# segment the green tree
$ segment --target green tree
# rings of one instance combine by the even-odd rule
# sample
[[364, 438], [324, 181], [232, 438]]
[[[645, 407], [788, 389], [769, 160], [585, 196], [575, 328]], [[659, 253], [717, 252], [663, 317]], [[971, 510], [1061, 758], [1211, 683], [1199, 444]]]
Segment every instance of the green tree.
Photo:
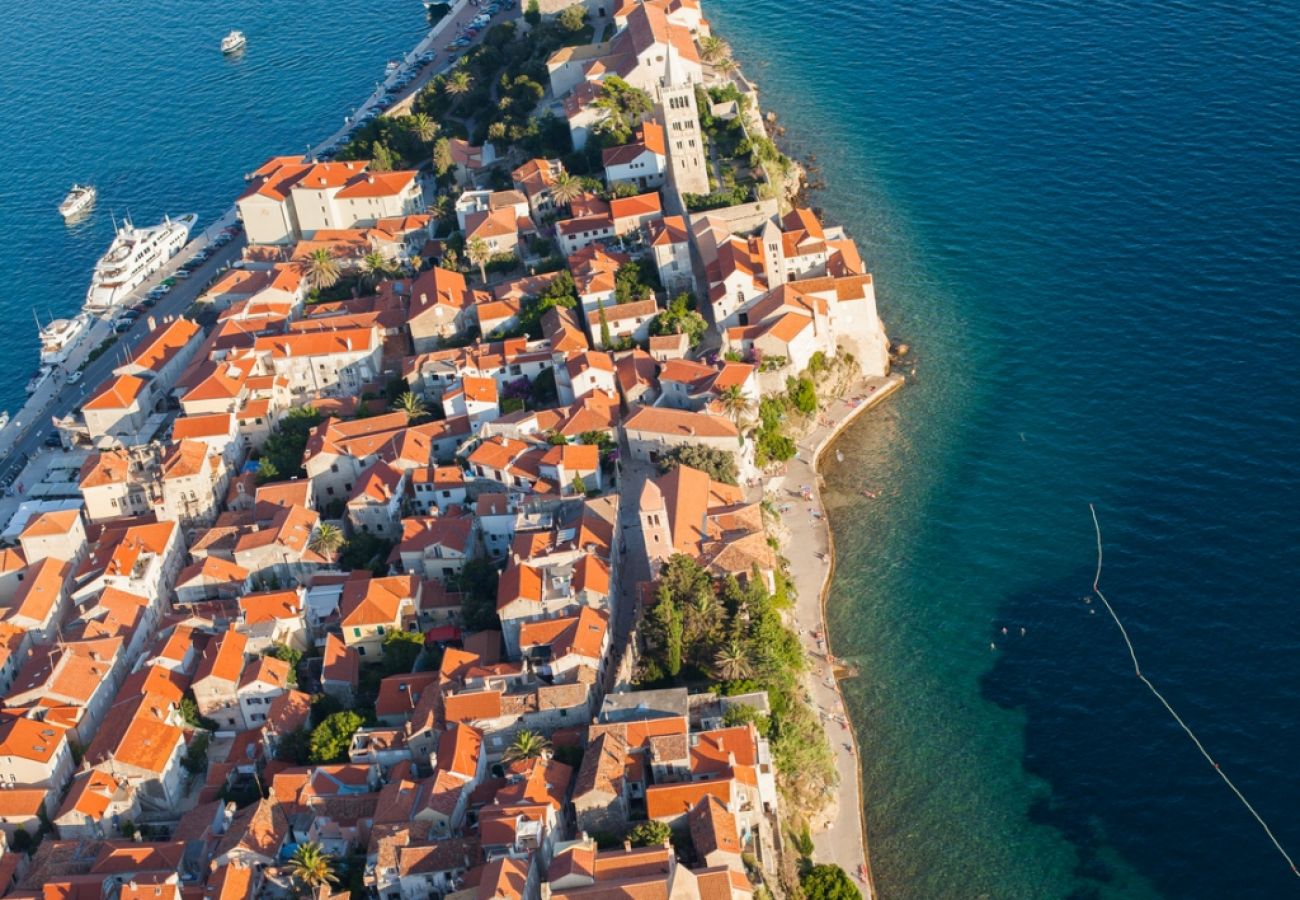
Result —
[[473, 79], [469, 71], [464, 68], [459, 68], [445, 81], [445, 90], [450, 94], [457, 97], [462, 97], [471, 91], [473, 84]]
[[369, 167], [370, 171], [383, 173], [393, 171], [397, 166], [398, 161], [395, 155], [386, 144], [381, 141], [373, 141], [371, 151], [371, 159]]
[[708, 446], [695, 444], [685, 444], [665, 452], [660, 458], [658, 465], [661, 472], [665, 474], [681, 464], [707, 473], [713, 480], [732, 485], [738, 484], [738, 476], [735, 456], [732, 452]]
[[328, 884], [338, 884], [339, 880], [334, 871], [333, 864], [333, 857], [325, 852], [319, 843], [309, 842], [299, 845], [290, 860], [290, 872], [293, 879], [303, 885], [309, 894], [314, 892], [318, 887]]
[[551, 742], [540, 733], [525, 729], [517, 733], [509, 747], [504, 752], [503, 759], [506, 763], [523, 760], [542, 758], [549, 754], [551, 747]]
[[322, 421], [319, 414], [312, 406], [292, 407], [281, 420], [276, 432], [269, 437], [262, 448], [262, 458], [270, 461], [278, 477], [296, 478], [305, 476], [302, 463], [304, 451], [311, 432]]
[[401, 393], [393, 405], [394, 409], [405, 413], [409, 423], [428, 415], [428, 409], [422, 397], [409, 391]]
[[748, 416], [754, 409], [754, 403], [744, 392], [740, 385], [731, 385], [723, 390], [718, 397], [719, 402], [723, 409], [733, 420], [739, 426], [742, 420]]
[[439, 137], [434, 144], [432, 159], [435, 174], [440, 178], [446, 175], [454, 166], [454, 161], [449, 140], [445, 137]]
[[338, 565], [345, 570], [369, 569], [376, 575], [384, 575], [387, 571], [387, 559], [394, 544], [371, 533], [362, 532], [355, 535], [344, 544], [338, 560]]
[[263, 457], [258, 463], [256, 474], [257, 481], [260, 483], [265, 483], [273, 481], [277, 479], [279, 475], [278, 469], [274, 462], [269, 458]]
[[586, 24], [587, 10], [583, 4], [573, 4], [563, 9], [556, 18], [557, 24], [564, 30], [571, 33], [580, 32]]
[[585, 495], [587, 492], [587, 488], [585, 482], [580, 475], [575, 475], [571, 483], [571, 488], [574, 495], [581, 496]]
[[416, 661], [424, 648], [424, 638], [422, 633], [399, 630], [387, 632], [383, 645], [383, 664], [386, 675], [409, 674], [413, 669]]
[[603, 300], [598, 301], [598, 314], [599, 318], [601, 343], [602, 349], [608, 350], [612, 348], [613, 342], [610, 328], [608, 322]]
[[343, 532], [338, 526], [328, 523], [320, 523], [308, 541], [308, 548], [317, 554], [328, 559], [332, 560], [346, 542]]
[[416, 112], [410, 119], [410, 133], [420, 141], [427, 144], [434, 139], [438, 132], [438, 125], [426, 112]]
[[849, 876], [840, 866], [833, 864], [819, 864], [811, 867], [801, 880], [801, 886], [806, 900], [860, 900], [861, 893]]
[[524, 14], [524, 19], [530, 27], [536, 27], [541, 21], [541, 17], [540, 6], [538, 0], [528, 0]]
[[701, 314], [693, 309], [693, 300], [689, 294], [681, 293], [670, 301], [667, 309], [657, 315], [650, 325], [651, 333], [657, 335], [686, 334], [692, 347], [698, 346], [707, 329], [707, 323]]
[[339, 264], [325, 247], [314, 249], [308, 256], [306, 267], [307, 278], [310, 285], [317, 290], [327, 289], [337, 283], [341, 275]]
[[183, 767], [194, 776], [206, 772], [208, 764], [207, 750], [210, 738], [206, 732], [198, 732], [192, 737], [181, 762]]
[[715, 671], [720, 679], [728, 681], [749, 677], [752, 673], [752, 668], [749, 661], [749, 652], [744, 643], [734, 635], [714, 656]]
[[791, 377], [787, 379], [787, 390], [790, 401], [794, 408], [805, 414], [813, 414], [817, 408], [817, 398], [815, 386], [811, 378], [805, 375], [798, 378]]
[[487, 244], [482, 238], [475, 236], [466, 243], [466, 253], [468, 261], [479, 268], [481, 278], [486, 284], [486, 266], [493, 256]]
[[353, 711], [343, 711], [329, 715], [312, 733], [310, 743], [310, 758], [312, 763], [324, 764], [346, 761], [352, 736], [363, 724], [363, 718]]
[[282, 643], [274, 643], [264, 651], [264, 655], [279, 659], [289, 664], [288, 684], [296, 688], [298, 684], [297, 671], [298, 665], [303, 655], [302, 651]]
[[661, 585], [658, 592], [656, 604], [652, 611], [654, 630], [662, 650], [662, 669], [671, 677], [675, 677], [680, 673], [683, 660], [683, 629], [682, 618], [671, 591]]
[[467, 562], [456, 579], [457, 588], [463, 595], [462, 606], [465, 628], [470, 631], [500, 630], [500, 621], [496, 612], [496, 602], [499, 577], [499, 570], [489, 561], [480, 557]]
[[275, 754], [275, 759], [295, 765], [307, 765], [311, 759], [311, 732], [301, 727], [283, 735], [276, 741]]
[[[725, 727], [731, 727], [748, 724], [753, 724], [760, 735], [769, 738], [771, 730], [771, 717], [751, 706], [744, 704], [737, 704], [728, 707], [723, 717], [723, 723]], [[732, 682], [738, 685], [746, 682]]]
[[584, 187], [580, 179], [574, 177], [565, 171], [561, 171], [555, 178], [550, 188], [550, 192], [552, 199], [556, 205], [567, 207], [584, 192]]
[[627, 839], [636, 847], [652, 847], [661, 846], [672, 838], [672, 830], [666, 823], [652, 820], [639, 823], [628, 832]]
[[184, 721], [192, 728], [213, 731], [218, 730], [220, 726], [218, 722], [201, 714], [194, 698], [188, 693], [181, 699], [179, 710]]
[[391, 265], [388, 259], [381, 253], [377, 251], [373, 251], [365, 256], [362, 261], [363, 275], [363, 283], [373, 289], [391, 273]]
[[708, 64], [715, 64], [720, 60], [730, 55], [730, 49], [726, 42], [715, 36], [705, 36], [699, 40], [700, 54], [702, 61]]

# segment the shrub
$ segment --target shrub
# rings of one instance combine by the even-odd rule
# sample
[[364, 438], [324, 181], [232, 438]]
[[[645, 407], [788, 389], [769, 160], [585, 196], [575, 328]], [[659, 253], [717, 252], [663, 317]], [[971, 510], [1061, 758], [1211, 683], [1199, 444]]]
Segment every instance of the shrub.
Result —
[[806, 900], [860, 900], [861, 894], [858, 888], [840, 866], [832, 864], [819, 864], [812, 867], [801, 879], [801, 886]]
[[738, 485], [738, 473], [734, 454], [728, 451], [697, 444], [687, 444], [669, 450], [660, 457], [659, 468], [662, 473], [667, 473], [678, 466], [683, 465], [706, 472], [713, 480], [732, 485]]
[[346, 761], [352, 736], [363, 724], [363, 718], [353, 711], [342, 711], [330, 715], [313, 731], [310, 740], [310, 759], [312, 763], [324, 764]]

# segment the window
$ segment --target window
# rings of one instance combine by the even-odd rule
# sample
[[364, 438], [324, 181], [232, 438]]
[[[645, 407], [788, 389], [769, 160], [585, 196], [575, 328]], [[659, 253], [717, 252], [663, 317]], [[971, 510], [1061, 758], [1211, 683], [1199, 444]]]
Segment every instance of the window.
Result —
[[365, 648], [360, 646], [356, 648], [359, 656], [365, 656], [366, 652]]
[[361, 629], [356, 627], [355, 626], [353, 630], [354, 632], [354, 637], [360, 637], [361, 635]]
[[377, 627], [377, 633], [381, 636], [385, 634], [385, 629], [383, 625]]

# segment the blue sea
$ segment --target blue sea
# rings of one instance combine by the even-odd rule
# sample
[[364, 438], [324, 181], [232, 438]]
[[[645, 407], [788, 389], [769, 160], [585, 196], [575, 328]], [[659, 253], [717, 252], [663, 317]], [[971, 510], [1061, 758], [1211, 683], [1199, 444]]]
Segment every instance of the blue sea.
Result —
[[[6, 150], [8, 175], [0, 181], [0, 268], [6, 287], [0, 306], [9, 326], [0, 331], [0, 408], [16, 409], [25, 399], [23, 388], [37, 361], [37, 314], [42, 322], [80, 310], [92, 266], [113, 238], [113, 219], [130, 215], [138, 225], [155, 224], [165, 214], [200, 213], [200, 230], [226, 210], [242, 189], [244, 175], [274, 153], [298, 153], [332, 133], [383, 77], [385, 63], [411, 49], [428, 29], [420, 0], [129, 0], [85, 0], [79, 3], [4, 0], [6, 37], [0, 57], [0, 145]], [[99, 198], [91, 216], [67, 228], [56, 208], [73, 181], [97, 185]], [[220, 38], [237, 27], [250, 41], [242, 55], [224, 58], [219, 49]]]
[[1102, 582], [1151, 676], [1291, 851], [1300, 854], [1300, 565], [1295, 548], [1300, 537], [1300, 271], [1300, 5], [1212, 2], [926, 0], [789, 3], [723, 0], [708, 13], [780, 117], [791, 152], [814, 155], [828, 188], [813, 200], [857, 236], [876, 276], [881, 310], [894, 338], [908, 343], [909, 386], [849, 431], [826, 477], [839, 561], [829, 606], [834, 652], [857, 662], [862, 675], [846, 683], [862, 748], [870, 855], [883, 898], [1271, 898], [1300, 895], [1300, 883], [1257, 825], [1136, 677], [1115, 624], [1088, 596], [1096, 557], [1088, 503], [1096, 503], [1107, 547]]
[[[893, 898], [1270, 898], [1300, 895], [1300, 882], [1183, 733], [1136, 679], [1116, 626], [1088, 595], [1096, 559], [1089, 503], [1096, 503], [1107, 546], [1102, 586], [1126, 624], [1145, 668], [1293, 853], [1300, 852], [1300, 726], [1300, 525], [1300, 323], [1300, 5], [1214, 2], [918, 0], [908, 3], [705, 0], [706, 11], [780, 118], [784, 144], [830, 185], [812, 200], [856, 236], [877, 277], [881, 311], [894, 338], [907, 343], [909, 386], [850, 430], [826, 479], [839, 560], [830, 603], [834, 651], [861, 669], [846, 687], [861, 745], [871, 861], [882, 897]], [[0, 405], [16, 405], [35, 354], [32, 315], [75, 311], [91, 265], [111, 237], [110, 211], [145, 221], [193, 209], [209, 221], [231, 202], [245, 173], [272, 152], [294, 152], [331, 130], [423, 28], [419, 2], [249, 0], [62, 4], [8, 0], [6, 53], [0, 56], [0, 128], [10, 173], [0, 184], [0, 269], [7, 277]], [[65, 230], [54, 208], [72, 180], [99, 184], [100, 204], [87, 225]], [[243, 59], [223, 60], [215, 46], [235, 26], [251, 40]]]

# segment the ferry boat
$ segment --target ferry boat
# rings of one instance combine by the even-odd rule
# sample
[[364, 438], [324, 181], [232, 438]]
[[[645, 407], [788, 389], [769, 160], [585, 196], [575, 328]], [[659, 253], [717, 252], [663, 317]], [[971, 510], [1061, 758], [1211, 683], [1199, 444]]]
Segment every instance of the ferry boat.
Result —
[[223, 54], [233, 54], [243, 49], [247, 43], [246, 37], [242, 31], [236, 30], [232, 30], [222, 39], [220, 47]]
[[72, 219], [88, 211], [94, 204], [97, 197], [97, 189], [91, 185], [74, 184], [59, 206], [59, 211], [65, 219]]
[[116, 235], [109, 249], [95, 267], [84, 308], [93, 312], [106, 311], [126, 300], [130, 293], [161, 267], [187, 243], [190, 230], [198, 219], [196, 214], [187, 214], [175, 219], [166, 218], [158, 225], [147, 228], [137, 228], [128, 219], [116, 231]]
[[59, 366], [68, 360], [73, 352], [90, 333], [93, 323], [90, 316], [83, 312], [70, 319], [54, 319], [39, 330], [41, 343], [40, 362], [42, 366]]

